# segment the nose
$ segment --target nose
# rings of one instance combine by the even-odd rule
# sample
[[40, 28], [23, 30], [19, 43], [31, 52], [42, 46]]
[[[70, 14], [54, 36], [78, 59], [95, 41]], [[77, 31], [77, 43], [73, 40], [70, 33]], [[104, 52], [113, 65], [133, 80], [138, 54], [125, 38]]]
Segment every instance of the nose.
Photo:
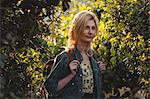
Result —
[[89, 34], [91, 35], [93, 31], [92, 28], [89, 28]]

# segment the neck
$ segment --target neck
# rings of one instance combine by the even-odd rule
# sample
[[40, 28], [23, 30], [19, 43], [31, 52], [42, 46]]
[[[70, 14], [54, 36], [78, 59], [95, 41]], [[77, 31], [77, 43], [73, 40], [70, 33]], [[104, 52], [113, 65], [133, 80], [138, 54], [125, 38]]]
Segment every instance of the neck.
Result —
[[80, 52], [84, 54], [88, 53], [87, 52], [90, 48], [90, 44], [88, 43], [81, 42], [77, 42], [77, 47]]

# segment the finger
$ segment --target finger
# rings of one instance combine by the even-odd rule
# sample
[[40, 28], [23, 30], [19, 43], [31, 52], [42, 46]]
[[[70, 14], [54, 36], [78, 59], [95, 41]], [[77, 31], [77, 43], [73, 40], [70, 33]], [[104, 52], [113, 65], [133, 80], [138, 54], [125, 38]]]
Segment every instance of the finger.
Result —
[[76, 75], [76, 73], [73, 69], [72, 74], [75, 75]]
[[77, 69], [73, 69], [74, 72], [77, 72]]
[[81, 64], [80, 63], [78, 60], [73, 60], [73, 63]]
[[107, 65], [104, 63], [100, 64], [103, 65]]
[[101, 61], [96, 62], [99, 64], [100, 64], [104, 63]]
[[101, 67], [105, 67], [105, 65], [103, 64], [101, 64]]
[[78, 63], [73, 63], [74, 65], [78, 65]]

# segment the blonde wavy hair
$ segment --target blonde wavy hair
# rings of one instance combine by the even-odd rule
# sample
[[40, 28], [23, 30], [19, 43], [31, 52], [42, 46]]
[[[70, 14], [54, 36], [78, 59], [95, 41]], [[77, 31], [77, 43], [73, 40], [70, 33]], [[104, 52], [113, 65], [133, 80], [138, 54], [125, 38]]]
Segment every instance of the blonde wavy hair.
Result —
[[82, 11], [76, 14], [72, 21], [68, 34], [68, 44], [66, 48], [67, 51], [71, 50], [75, 47], [75, 43], [76, 44], [79, 37], [79, 35], [80, 35], [82, 34], [86, 24], [89, 20], [93, 20], [95, 22], [96, 28], [96, 33], [98, 33], [98, 29], [99, 23], [97, 16], [93, 13], [89, 11], [84, 11], [86, 10]]

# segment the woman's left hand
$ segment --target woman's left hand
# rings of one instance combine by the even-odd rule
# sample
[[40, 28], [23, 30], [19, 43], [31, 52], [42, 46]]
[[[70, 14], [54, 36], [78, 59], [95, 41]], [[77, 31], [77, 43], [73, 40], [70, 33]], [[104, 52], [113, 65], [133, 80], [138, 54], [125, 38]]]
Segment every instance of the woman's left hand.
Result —
[[102, 72], [106, 70], [106, 64], [104, 62], [100, 61], [98, 62], [101, 72], [102, 70]]

